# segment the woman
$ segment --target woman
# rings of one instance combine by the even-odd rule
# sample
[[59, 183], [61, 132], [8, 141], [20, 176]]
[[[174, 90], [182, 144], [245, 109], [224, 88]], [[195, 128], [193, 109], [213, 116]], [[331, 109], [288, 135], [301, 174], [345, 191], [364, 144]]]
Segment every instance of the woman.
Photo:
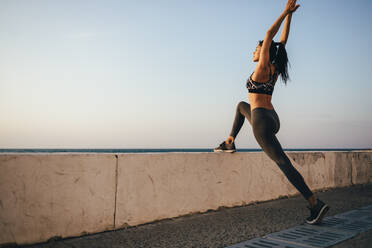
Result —
[[[279, 131], [280, 125], [279, 118], [271, 102], [274, 86], [279, 76], [285, 84], [289, 78], [287, 68], [288, 61], [285, 47], [288, 37], [292, 15], [297, 9], [296, 0], [288, 0], [285, 10], [267, 32], [264, 40], [259, 42], [254, 53], [253, 61], [258, 63], [255, 70], [247, 81], [249, 104], [245, 102], [241, 102], [238, 104], [232, 130], [229, 137], [219, 147], [215, 148], [215, 152], [235, 152], [235, 146], [234, 141], [244, 122], [246, 117], [252, 126], [255, 138], [264, 151], [279, 167], [290, 181], [310, 204], [311, 216], [306, 219], [306, 222], [310, 224], [316, 224], [320, 222], [329, 208], [325, 203], [315, 197], [306, 184], [302, 176], [293, 166], [283, 150], [275, 135]], [[274, 42], [273, 38], [278, 31], [284, 19], [286, 19], [285, 25], [279, 43]]]

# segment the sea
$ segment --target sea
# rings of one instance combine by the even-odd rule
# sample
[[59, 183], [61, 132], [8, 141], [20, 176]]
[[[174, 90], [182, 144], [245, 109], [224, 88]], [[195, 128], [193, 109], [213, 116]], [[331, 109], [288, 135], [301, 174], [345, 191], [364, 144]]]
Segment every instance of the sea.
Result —
[[[44, 148], [32, 149], [15, 149], [9, 148], [11, 149], [0, 149], [0, 153], [204, 153], [215, 152], [210, 148], [180, 148], [162, 149], [156, 148], [134, 149], [83, 149], [85, 148], [79, 149], [65, 149], [61, 148], [57, 149]], [[309, 149], [284, 149], [284, 151], [356, 151], [371, 150], [371, 148], [325, 148], [327, 149], [321, 148], [319, 149], [313, 148]], [[262, 151], [262, 149], [237, 149], [237, 152], [258, 152]]]

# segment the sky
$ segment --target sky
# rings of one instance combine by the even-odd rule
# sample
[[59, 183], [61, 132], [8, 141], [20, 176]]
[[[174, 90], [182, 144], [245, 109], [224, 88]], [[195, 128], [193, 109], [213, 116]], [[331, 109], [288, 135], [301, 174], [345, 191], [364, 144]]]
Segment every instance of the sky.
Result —
[[[266, 32], [284, 10], [286, 0], [156, 0], [117, 1], [77, 0], [0, 0], [0, 148], [214, 148], [227, 138], [231, 130], [237, 103], [249, 100], [245, 82], [256, 66], [252, 60], [257, 41], [263, 39]], [[372, 0], [299, 0], [300, 8], [294, 13], [287, 48], [290, 64], [289, 73], [291, 80], [285, 85], [278, 79], [271, 102], [279, 116], [281, 127], [277, 137], [284, 148], [372, 148], [372, 91], [371, 68], [372, 21], [369, 16], [372, 11]], [[259, 148], [247, 120], [236, 139], [237, 148]], [[273, 40], [279, 41], [281, 29]]]

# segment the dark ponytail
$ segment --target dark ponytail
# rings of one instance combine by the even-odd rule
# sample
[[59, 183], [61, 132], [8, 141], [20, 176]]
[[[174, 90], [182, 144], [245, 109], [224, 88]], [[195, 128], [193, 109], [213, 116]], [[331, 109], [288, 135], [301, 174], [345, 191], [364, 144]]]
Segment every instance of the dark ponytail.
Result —
[[[286, 84], [289, 79], [288, 70], [288, 65], [289, 63], [286, 50], [284, 45], [281, 43], [272, 41], [269, 51], [270, 57], [270, 61], [277, 69], [278, 70], [281, 77], [282, 81]], [[262, 47], [263, 41], [259, 41], [259, 45], [261, 45]]]

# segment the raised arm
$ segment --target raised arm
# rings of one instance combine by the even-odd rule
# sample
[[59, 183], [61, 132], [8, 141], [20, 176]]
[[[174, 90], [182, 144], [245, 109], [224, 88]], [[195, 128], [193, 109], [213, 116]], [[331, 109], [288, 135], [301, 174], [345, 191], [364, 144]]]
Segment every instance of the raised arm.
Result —
[[283, 30], [281, 35], [280, 42], [285, 46], [287, 42], [290, 30], [290, 26], [292, 17], [292, 13], [289, 13], [286, 18], [286, 19]]
[[[277, 33], [283, 21], [286, 17], [288, 15], [294, 12], [301, 5], [296, 5], [296, 0], [288, 0], [286, 7], [282, 14], [280, 16], [270, 28], [267, 32], [261, 48], [260, 57], [258, 65], [258, 67], [264, 67], [268, 64], [270, 59], [269, 52], [270, 46], [273, 38]], [[290, 24], [291, 23], [287, 21], [286, 23]], [[288, 27], [288, 31], [289, 33], [289, 25]], [[288, 33], [285, 35], [288, 37]]]

